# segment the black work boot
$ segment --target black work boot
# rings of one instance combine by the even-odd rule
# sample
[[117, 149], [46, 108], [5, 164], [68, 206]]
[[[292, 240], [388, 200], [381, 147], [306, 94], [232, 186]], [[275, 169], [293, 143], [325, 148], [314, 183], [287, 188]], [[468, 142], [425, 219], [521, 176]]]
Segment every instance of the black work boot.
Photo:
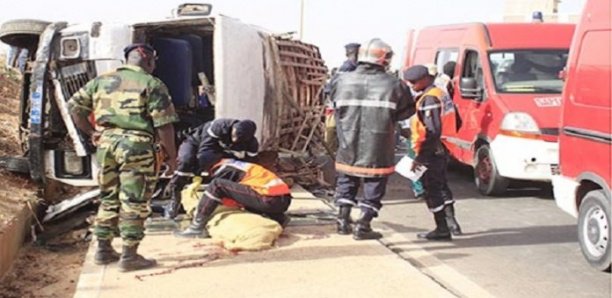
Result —
[[123, 246], [123, 251], [120, 259], [118, 265], [120, 272], [126, 272], [138, 270], [151, 268], [157, 265], [157, 262], [153, 259], [147, 259], [137, 253], [138, 245], [134, 245], [132, 246]]
[[351, 212], [351, 206], [340, 206], [338, 213], [337, 220], [337, 233], [341, 235], [346, 235], [351, 234], [352, 230], [352, 225], [351, 227], [352, 221], [350, 216]]
[[98, 244], [94, 259], [95, 259], [95, 264], [100, 265], [106, 265], [118, 261], [120, 258], [120, 254], [114, 250], [111, 244], [111, 240], [98, 240]]
[[206, 231], [206, 226], [207, 222], [211, 219], [214, 211], [219, 204], [219, 202], [211, 199], [205, 196], [203, 196], [199, 203], [196, 214], [191, 223], [187, 229], [181, 232], [178, 231], [173, 234], [178, 237], [189, 238], [211, 238], [207, 230]]
[[433, 231], [422, 233], [417, 234], [417, 237], [421, 239], [432, 240], [451, 240], [451, 234], [447, 224], [444, 211], [441, 211], [434, 213], [434, 216], [436, 227]]
[[462, 230], [455, 217], [454, 206], [455, 205], [451, 204], [446, 206], [444, 210], [448, 226], [452, 234], [456, 236], [458, 235], [462, 235]]
[[353, 238], [356, 240], [374, 240], [382, 238], [382, 234], [373, 230], [372, 229], [370, 224], [375, 215], [371, 212], [362, 212], [361, 217], [357, 220], [357, 224], [355, 226], [353, 230]]
[[177, 216], [180, 209], [182, 198], [182, 191], [186, 184], [187, 185], [189, 181], [189, 177], [181, 176], [174, 176], [170, 183], [171, 199], [170, 203], [165, 207], [165, 212], [164, 217], [168, 219], [173, 219]]
[[195, 217], [190, 224], [186, 230], [180, 231], [176, 231], [174, 234], [175, 236], [185, 238], [211, 238], [205, 226], [207, 221], [206, 222], [199, 217]]

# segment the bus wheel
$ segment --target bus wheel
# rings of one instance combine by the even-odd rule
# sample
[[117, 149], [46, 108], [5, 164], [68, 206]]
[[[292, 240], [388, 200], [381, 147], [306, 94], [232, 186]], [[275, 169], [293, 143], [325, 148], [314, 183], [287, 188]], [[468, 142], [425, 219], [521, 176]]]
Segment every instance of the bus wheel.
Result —
[[602, 271], [610, 271], [612, 259], [611, 258], [611, 233], [610, 202], [607, 198], [603, 190], [593, 190], [586, 194], [579, 208], [578, 225], [578, 237], [582, 253], [590, 265]]
[[4, 23], [0, 26], [0, 40], [5, 43], [15, 47], [32, 49], [37, 46], [39, 37], [50, 23], [45, 21], [28, 19], [19, 19], [17, 20], [11, 20]]
[[482, 145], [478, 149], [476, 153], [474, 173], [475, 183], [480, 193], [484, 195], [491, 196], [499, 195], [505, 192], [510, 181], [506, 178], [499, 175], [490, 147], [487, 145]]

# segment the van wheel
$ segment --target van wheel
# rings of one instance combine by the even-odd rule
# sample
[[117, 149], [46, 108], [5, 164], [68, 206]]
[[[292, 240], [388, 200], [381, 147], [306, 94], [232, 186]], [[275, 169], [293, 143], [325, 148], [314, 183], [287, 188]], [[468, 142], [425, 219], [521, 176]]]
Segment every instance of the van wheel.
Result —
[[28, 19], [20, 19], [18, 20], [13, 20], [3, 23], [0, 27], [0, 40], [5, 43], [20, 48], [33, 48], [37, 46], [39, 37], [50, 23], [45, 21]]
[[582, 253], [590, 265], [602, 271], [610, 271], [612, 259], [611, 258], [611, 234], [610, 201], [607, 199], [603, 190], [593, 190], [586, 194], [579, 208], [578, 225], [578, 237]]
[[505, 192], [509, 183], [509, 179], [501, 176], [500, 175], [496, 167], [490, 147], [487, 145], [483, 145], [476, 151], [476, 163], [474, 171], [475, 183], [480, 193], [484, 195], [491, 196], [499, 195]]

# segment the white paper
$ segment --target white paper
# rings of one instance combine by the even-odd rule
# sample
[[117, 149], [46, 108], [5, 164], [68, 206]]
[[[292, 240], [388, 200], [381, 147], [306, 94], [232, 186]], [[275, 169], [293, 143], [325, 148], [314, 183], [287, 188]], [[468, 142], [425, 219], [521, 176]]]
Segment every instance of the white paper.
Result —
[[415, 171], [411, 171], [412, 165], [414, 160], [405, 154], [395, 166], [395, 171], [399, 174], [413, 181], [417, 182], [427, 169], [424, 165], [419, 167]]

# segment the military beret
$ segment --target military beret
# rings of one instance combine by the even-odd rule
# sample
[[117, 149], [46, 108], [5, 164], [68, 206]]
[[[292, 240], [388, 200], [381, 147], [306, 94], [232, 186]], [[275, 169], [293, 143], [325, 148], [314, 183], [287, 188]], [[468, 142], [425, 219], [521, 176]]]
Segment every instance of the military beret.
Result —
[[404, 79], [410, 82], [414, 82], [422, 79], [426, 77], [427, 76], [431, 76], [429, 70], [426, 66], [422, 65], [415, 65], [411, 67], [404, 71], [403, 75]]
[[347, 51], [352, 50], [358, 49], [360, 46], [360, 44], [358, 43], [349, 43], [345, 45], [345, 48]]
[[155, 54], [155, 49], [151, 46], [147, 44], [143, 43], [133, 43], [135, 44], [128, 45], [128, 46], [124, 48], [124, 56], [127, 60], [127, 57], [130, 52], [135, 49], [140, 48], [149, 52]]

